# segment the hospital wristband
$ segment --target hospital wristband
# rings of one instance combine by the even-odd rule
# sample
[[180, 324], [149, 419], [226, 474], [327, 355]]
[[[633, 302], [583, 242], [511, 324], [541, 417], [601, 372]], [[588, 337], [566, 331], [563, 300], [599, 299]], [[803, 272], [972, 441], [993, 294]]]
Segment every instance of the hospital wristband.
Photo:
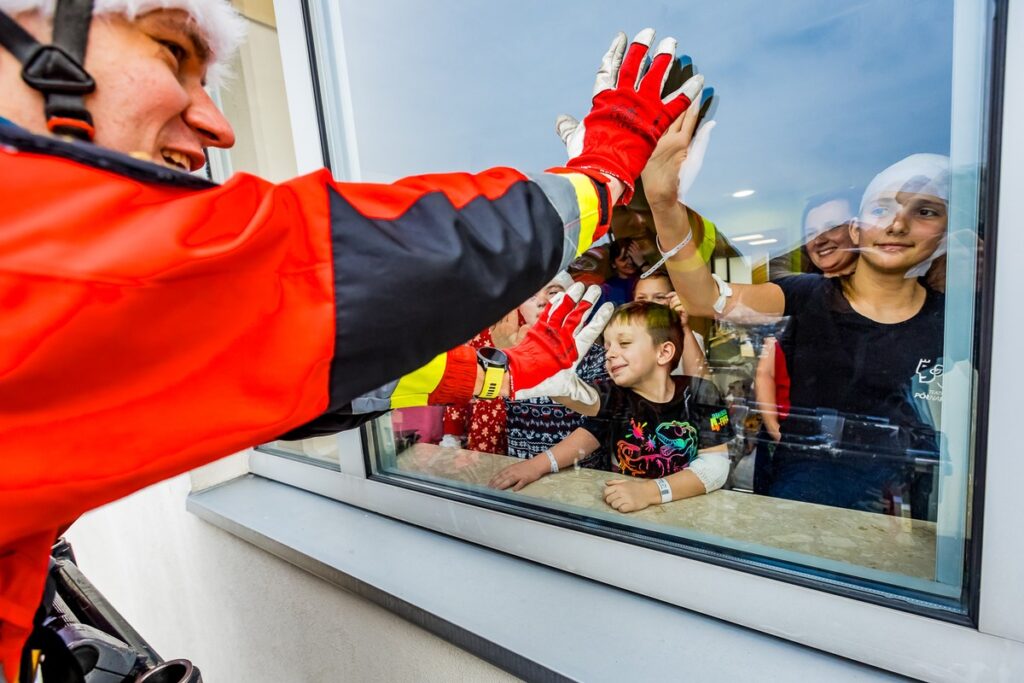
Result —
[[658, 486], [661, 496], [661, 503], [664, 504], [672, 501], [672, 491], [668, 482], [663, 478], [654, 479], [655, 484]]
[[655, 271], [667, 261], [678, 253], [680, 250], [691, 242], [693, 238], [692, 228], [683, 240], [674, 247], [666, 252], [661, 249], [660, 238], [656, 235], [656, 245], [662, 258], [642, 274], [639, 279], [645, 279], [656, 272]]
[[552, 451], [549, 449], [544, 452], [549, 460], [550, 464], [550, 473], [558, 473], [559, 469], [557, 461]]

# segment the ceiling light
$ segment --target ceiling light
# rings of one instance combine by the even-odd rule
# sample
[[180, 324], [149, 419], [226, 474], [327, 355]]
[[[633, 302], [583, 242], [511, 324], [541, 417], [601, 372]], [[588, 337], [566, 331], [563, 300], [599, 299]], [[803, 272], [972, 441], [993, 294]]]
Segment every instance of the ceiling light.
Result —
[[749, 189], [737, 191], [730, 195], [735, 198], [743, 198], [748, 197], [755, 194], [755, 190]]
[[765, 236], [762, 234], [749, 234], [731, 238], [731, 241], [735, 242], [739, 242], [762, 239]]
[[772, 244], [778, 242], [778, 240], [773, 238], [771, 239], [765, 239], [753, 241], [749, 242], [750, 245], [761, 245]]

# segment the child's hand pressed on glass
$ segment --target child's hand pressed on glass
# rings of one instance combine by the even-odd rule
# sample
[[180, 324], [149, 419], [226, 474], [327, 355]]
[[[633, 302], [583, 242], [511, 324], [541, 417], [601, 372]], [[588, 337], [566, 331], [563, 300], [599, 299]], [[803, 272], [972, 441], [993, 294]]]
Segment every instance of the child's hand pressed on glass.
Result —
[[547, 460], [534, 458], [515, 463], [501, 470], [493, 476], [488, 483], [488, 487], [499, 489], [509, 489], [517, 491], [539, 479], [549, 471], [549, 465]]

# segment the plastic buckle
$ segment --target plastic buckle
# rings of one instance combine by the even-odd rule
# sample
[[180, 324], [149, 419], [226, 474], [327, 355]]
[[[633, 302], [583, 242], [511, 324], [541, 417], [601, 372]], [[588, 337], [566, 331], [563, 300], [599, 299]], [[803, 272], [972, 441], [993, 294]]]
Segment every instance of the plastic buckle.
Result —
[[22, 71], [22, 78], [30, 86], [43, 93], [56, 93], [74, 95], [83, 95], [95, 91], [95, 81], [79, 62], [58, 46], [52, 45], [39, 45], [25, 61]]

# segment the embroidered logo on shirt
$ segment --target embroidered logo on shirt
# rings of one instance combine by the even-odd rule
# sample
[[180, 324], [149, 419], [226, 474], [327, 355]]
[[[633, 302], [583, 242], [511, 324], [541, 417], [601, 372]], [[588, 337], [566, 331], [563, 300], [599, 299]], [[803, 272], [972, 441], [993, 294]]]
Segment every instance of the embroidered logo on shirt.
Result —
[[727, 410], [723, 409], [711, 415], [710, 420], [710, 426], [713, 431], [717, 432], [729, 424], [729, 418]]

